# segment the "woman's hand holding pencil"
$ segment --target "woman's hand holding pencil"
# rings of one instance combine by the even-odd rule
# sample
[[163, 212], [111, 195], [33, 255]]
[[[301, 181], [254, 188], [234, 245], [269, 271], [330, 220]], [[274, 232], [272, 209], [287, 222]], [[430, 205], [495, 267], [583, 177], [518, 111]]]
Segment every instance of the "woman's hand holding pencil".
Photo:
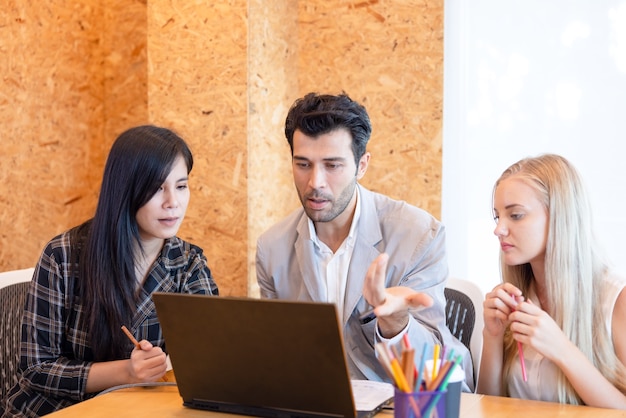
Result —
[[[519, 355], [520, 364], [522, 372], [522, 376], [525, 383], [529, 379], [527, 378], [527, 374], [525, 364], [524, 354], [522, 342], [518, 341], [517, 340], [518, 357]], [[514, 298], [514, 295], [513, 294], [510, 296]], [[515, 310], [515, 308], [513, 308], [513, 313]]]
[[[517, 305], [525, 300], [520, 289], [509, 283], [504, 283], [495, 287], [491, 292], [487, 293], [484, 303], [484, 320], [485, 326], [484, 330], [494, 337], [503, 338], [506, 327], [510, 326], [511, 322], [510, 315], [515, 312]], [[517, 346], [522, 373], [523, 380], [527, 382], [527, 377], [522, 343], [518, 341]]]
[[126, 327], [122, 326], [121, 328], [135, 347], [130, 356], [129, 373], [132, 379], [137, 382], [149, 382], [162, 381], [167, 369], [167, 357], [160, 347], [155, 347], [147, 340], [138, 341]]

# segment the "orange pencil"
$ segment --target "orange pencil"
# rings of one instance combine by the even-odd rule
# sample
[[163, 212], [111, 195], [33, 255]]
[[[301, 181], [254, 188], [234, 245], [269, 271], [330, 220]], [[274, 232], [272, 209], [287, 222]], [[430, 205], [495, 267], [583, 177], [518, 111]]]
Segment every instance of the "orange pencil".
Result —
[[121, 327], [122, 330], [127, 336], [137, 349], [141, 349], [140, 345], [139, 343], [126, 327], [123, 324]]
[[409, 393], [411, 392], [411, 388], [409, 386], [399, 361], [392, 353], [389, 357], [390, 359], [391, 369], [395, 379], [395, 381], [399, 389], [404, 392]]
[[415, 354], [414, 349], [410, 348], [402, 352], [401, 360], [402, 360], [401, 364], [409, 387], [411, 391], [414, 386], [415, 378], [415, 371], [414, 356]]

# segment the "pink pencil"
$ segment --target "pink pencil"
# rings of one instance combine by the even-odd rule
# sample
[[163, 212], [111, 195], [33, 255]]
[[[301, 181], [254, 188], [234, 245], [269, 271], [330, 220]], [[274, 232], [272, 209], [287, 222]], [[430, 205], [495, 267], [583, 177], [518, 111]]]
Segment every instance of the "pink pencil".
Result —
[[[524, 382], [527, 382], [527, 374], [525, 365], [525, 361], [523, 353], [523, 347], [521, 342], [517, 340], [518, 354], [520, 359], [520, 363], [522, 371], [522, 374]], [[511, 294], [511, 297], [514, 298], [514, 294]]]
[[519, 340], [517, 343], [518, 349], [518, 353], [519, 355], [522, 372], [522, 374], [524, 382], [527, 382], [527, 376], [523, 351], [522, 343]]

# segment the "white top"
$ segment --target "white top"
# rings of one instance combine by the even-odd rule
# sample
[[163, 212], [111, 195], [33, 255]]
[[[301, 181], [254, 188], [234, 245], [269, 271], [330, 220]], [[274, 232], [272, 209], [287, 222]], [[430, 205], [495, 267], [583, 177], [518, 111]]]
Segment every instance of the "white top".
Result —
[[327, 302], [334, 303], [337, 307], [340, 323], [344, 323], [346, 318], [343, 318], [345, 293], [349, 266], [352, 256], [357, 235], [356, 226], [360, 217], [361, 209], [358, 187], [356, 190], [357, 198], [355, 211], [349, 232], [349, 234], [335, 253], [324, 243], [317, 236], [314, 225], [310, 218], [308, 220], [310, 237], [314, 244], [315, 248], [315, 263], [318, 268], [319, 285], [325, 290]]
[[[547, 359], [528, 345], [524, 345], [524, 355], [528, 381], [524, 383], [522, 373], [521, 366], [518, 354], [513, 364], [508, 383], [508, 390], [511, 397], [552, 402], [558, 402], [557, 385], [558, 367], [551, 361]], [[612, 316], [614, 308], [617, 298], [626, 285], [626, 280], [622, 277], [614, 275], [609, 275], [606, 279], [605, 283], [604, 294], [602, 298], [604, 302], [602, 306], [605, 322], [609, 336], [611, 336]]]

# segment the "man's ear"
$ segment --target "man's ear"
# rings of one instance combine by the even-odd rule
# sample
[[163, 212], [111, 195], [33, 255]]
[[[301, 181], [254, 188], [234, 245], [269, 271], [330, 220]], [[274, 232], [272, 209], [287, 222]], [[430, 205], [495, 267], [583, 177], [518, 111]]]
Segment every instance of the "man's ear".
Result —
[[360, 158], [359, 163], [357, 169], [357, 180], [360, 180], [365, 174], [366, 173], [371, 155], [368, 151]]

